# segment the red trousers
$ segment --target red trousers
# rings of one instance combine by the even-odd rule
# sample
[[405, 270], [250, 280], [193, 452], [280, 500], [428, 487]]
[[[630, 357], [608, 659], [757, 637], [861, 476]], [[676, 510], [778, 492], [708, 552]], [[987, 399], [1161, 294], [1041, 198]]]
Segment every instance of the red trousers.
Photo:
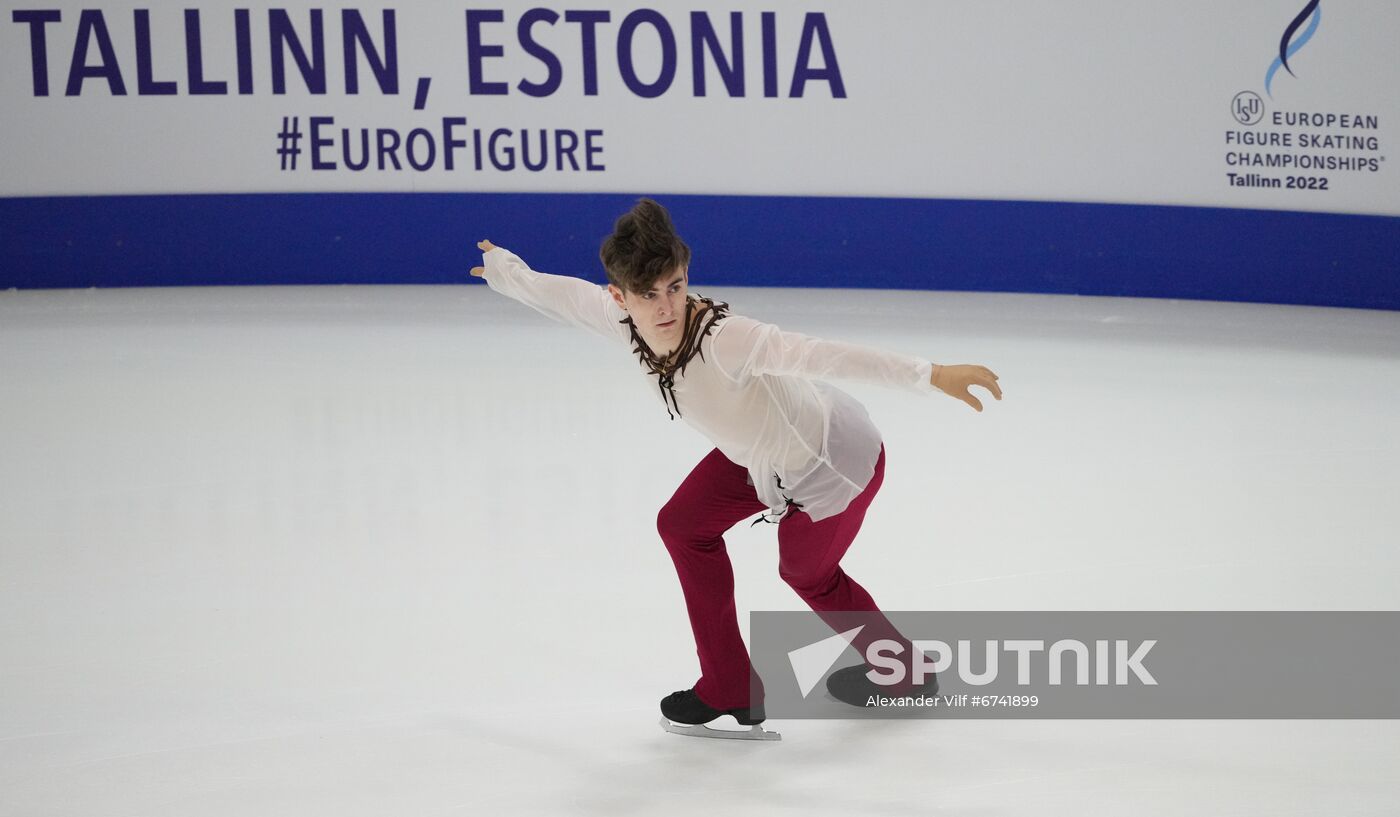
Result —
[[[733, 571], [722, 534], [739, 521], [768, 509], [748, 482], [746, 470], [715, 449], [693, 469], [658, 515], [658, 530], [676, 566], [697, 648], [702, 676], [694, 686], [697, 696], [710, 707], [723, 710], [750, 706], [750, 682], [760, 691], [763, 685], [754, 673], [736, 618]], [[840, 612], [880, 612], [870, 595], [838, 565], [860, 528], [867, 509], [883, 482], [885, 455], [883, 445], [872, 478], [864, 490], [839, 514], [816, 522], [792, 505], [778, 525], [779, 575], [829, 625], [841, 632], [850, 619], [843, 621]], [[863, 657], [867, 645], [876, 638], [895, 638], [909, 651], [909, 644], [880, 616], [884, 626], [866, 626], [852, 642]]]

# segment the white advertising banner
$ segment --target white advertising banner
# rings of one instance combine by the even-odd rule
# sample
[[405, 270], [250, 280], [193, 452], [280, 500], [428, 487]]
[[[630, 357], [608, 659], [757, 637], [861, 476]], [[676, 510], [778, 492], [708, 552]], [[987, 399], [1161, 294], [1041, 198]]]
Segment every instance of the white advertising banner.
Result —
[[997, 199], [1185, 205], [1400, 215], [1400, 179], [1389, 157], [1400, 131], [1400, 4], [1389, 0], [1264, 0], [1152, 2], [775, 2], [753, 7], [700, 3], [530, 5], [513, 3], [275, 4], [35, 2], [8, 6], [0, 20], [0, 196], [349, 191], [632, 192]]

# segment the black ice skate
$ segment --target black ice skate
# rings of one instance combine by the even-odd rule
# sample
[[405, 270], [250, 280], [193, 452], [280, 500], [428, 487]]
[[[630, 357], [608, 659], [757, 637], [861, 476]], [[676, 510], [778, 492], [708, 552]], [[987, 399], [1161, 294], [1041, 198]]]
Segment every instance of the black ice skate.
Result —
[[[754, 740], [781, 740], [781, 734], [764, 730], [760, 725], [764, 718], [763, 706], [718, 710], [704, 704], [692, 689], [675, 692], [663, 698], [660, 704], [663, 717], [659, 723], [665, 731], [686, 736]], [[705, 725], [725, 715], [729, 715], [741, 725], [751, 727], [745, 730], [717, 729]]]
[[878, 698], [915, 697], [921, 696], [930, 697], [935, 696], [939, 689], [936, 676], [931, 673], [927, 674], [923, 685], [893, 687], [872, 682], [867, 676], [870, 670], [864, 663], [836, 670], [827, 678], [826, 687], [831, 696], [837, 700], [850, 705], [863, 708], [870, 706], [872, 696]]

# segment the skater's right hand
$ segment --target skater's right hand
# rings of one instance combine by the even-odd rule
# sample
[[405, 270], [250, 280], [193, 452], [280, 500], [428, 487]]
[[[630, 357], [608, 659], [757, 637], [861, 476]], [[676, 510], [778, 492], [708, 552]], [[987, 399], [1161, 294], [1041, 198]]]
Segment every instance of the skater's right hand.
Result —
[[[484, 252], [488, 252], [496, 248], [489, 240], [482, 240], [477, 243], [478, 248]], [[481, 278], [484, 274], [484, 267], [478, 265], [470, 270], [470, 275]]]
[[989, 369], [979, 365], [940, 365], [934, 364], [930, 381], [932, 385], [947, 394], [966, 403], [980, 413], [983, 407], [980, 401], [970, 393], [969, 387], [976, 385], [985, 388], [998, 400], [1002, 400], [1002, 394], [997, 382], [998, 376]]

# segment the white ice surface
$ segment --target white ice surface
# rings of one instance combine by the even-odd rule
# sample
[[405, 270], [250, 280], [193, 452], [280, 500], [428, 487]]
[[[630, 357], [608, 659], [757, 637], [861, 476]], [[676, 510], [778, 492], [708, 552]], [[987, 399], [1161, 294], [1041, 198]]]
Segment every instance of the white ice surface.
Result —
[[[1400, 723], [1392, 721], [770, 721], [784, 741], [758, 744], [678, 738], [657, 728], [657, 700], [699, 674], [681, 595], [654, 526], [656, 512], [710, 444], [680, 421], [672, 422], [626, 352], [476, 286], [0, 292], [0, 816], [9, 817], [532, 814], [1058, 815], [1392, 815], [1400, 812]], [[880, 291], [696, 287], [783, 328], [996, 369], [1007, 396], [979, 415], [952, 399], [842, 384], [865, 403], [887, 439], [888, 476], [844, 565], [886, 609], [1202, 609], [1375, 610], [1400, 608], [1400, 313], [1171, 301]], [[777, 575], [773, 526], [739, 524], [727, 535], [742, 610], [803, 608]]]

